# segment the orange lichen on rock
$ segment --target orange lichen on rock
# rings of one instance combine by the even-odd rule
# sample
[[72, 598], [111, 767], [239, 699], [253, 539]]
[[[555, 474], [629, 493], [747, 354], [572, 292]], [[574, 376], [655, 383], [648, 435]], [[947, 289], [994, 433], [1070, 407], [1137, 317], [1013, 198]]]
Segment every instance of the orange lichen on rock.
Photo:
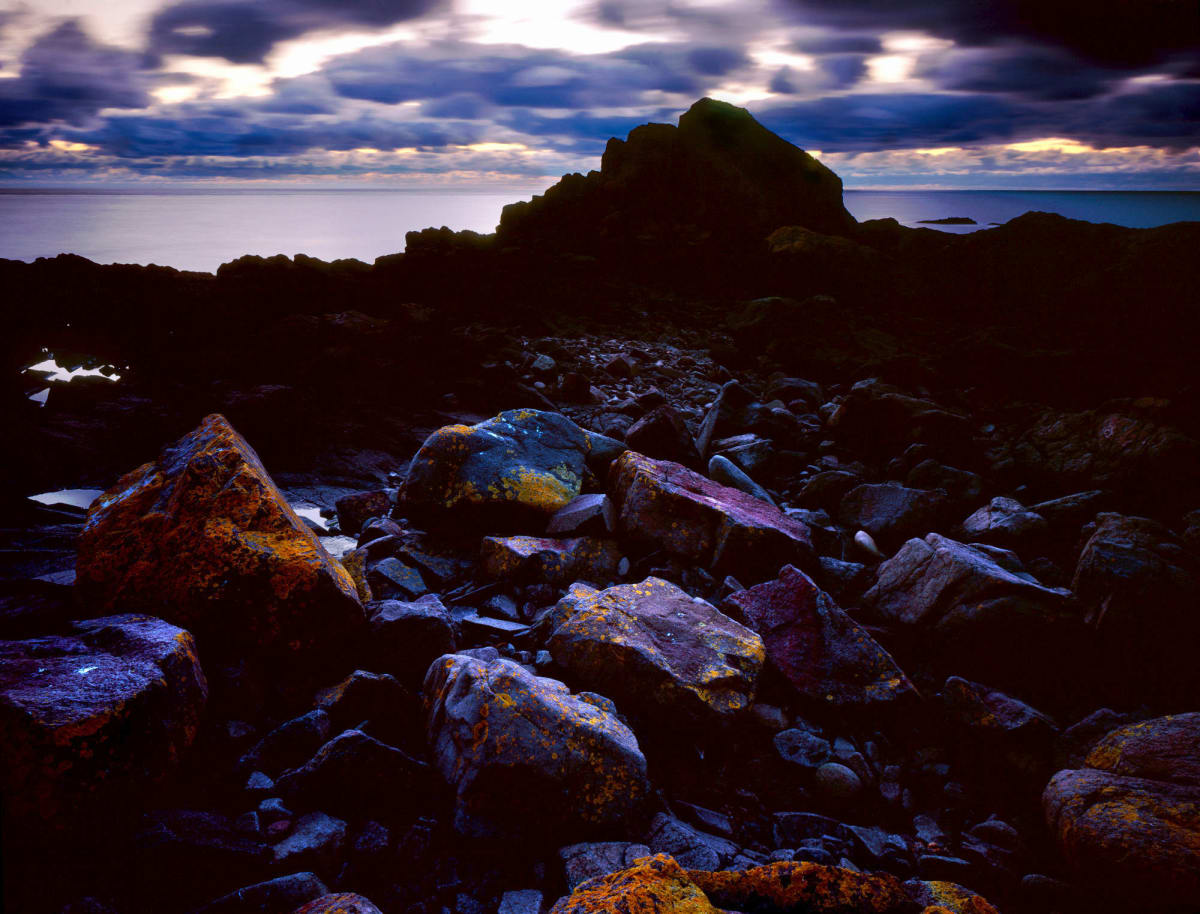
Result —
[[158, 459], [127, 474], [90, 508], [78, 548], [77, 587], [85, 605], [95, 610], [132, 609], [154, 614], [194, 632], [203, 650], [229, 653], [250, 648], [283, 651], [315, 647], [366, 623], [352, 576], [324, 550], [317, 538], [288, 505], [251, 448], [221, 415], [207, 416], [198, 428], [163, 450]]
[[549, 914], [722, 914], [673, 858], [663, 853], [652, 857], [640, 858], [631, 868], [583, 882], [569, 897], [561, 899]]
[[336, 893], [322, 896], [313, 900], [294, 910], [291, 914], [381, 914], [380, 909], [363, 896], [353, 893]]
[[930, 881], [922, 883], [923, 892], [918, 900], [927, 905], [921, 914], [999, 914], [998, 910], [980, 895], [958, 884], [945, 881]]
[[888, 874], [870, 874], [807, 862], [786, 861], [740, 871], [705, 872], [689, 871], [688, 876], [720, 908], [742, 911], [804, 911], [808, 914], [892, 914], [913, 906], [899, 880]]

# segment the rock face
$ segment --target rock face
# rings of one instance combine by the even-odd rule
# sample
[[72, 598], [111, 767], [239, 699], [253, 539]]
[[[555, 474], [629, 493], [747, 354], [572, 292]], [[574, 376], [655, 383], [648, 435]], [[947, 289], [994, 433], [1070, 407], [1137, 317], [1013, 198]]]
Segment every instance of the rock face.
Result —
[[426, 440], [414, 458], [401, 496], [406, 509], [434, 516], [453, 511], [456, 522], [464, 520], [467, 508], [485, 516], [516, 511], [546, 518], [571, 502], [581, 491], [587, 460], [593, 449], [593, 437], [561, 414], [528, 409], [507, 411], [477, 425], [450, 425], [437, 430]]
[[1088, 755], [1085, 769], [1060, 771], [1048, 784], [1042, 798], [1046, 820], [1074, 874], [1135, 905], [1188, 910], [1200, 905], [1200, 774], [1195, 761], [1200, 751], [1200, 714], [1193, 713], [1153, 719], [1118, 729], [1101, 740]]
[[569, 175], [532, 202], [509, 204], [502, 212], [497, 241], [506, 245], [548, 244], [552, 249], [583, 250], [591, 253], [608, 248], [652, 243], [693, 244], [714, 240], [757, 245], [776, 227], [796, 224], [824, 233], [846, 233], [856, 224], [843, 205], [841, 179], [815, 159], [760, 125], [746, 110], [706, 98], [697, 102], [680, 118], [679, 125], [647, 124], [634, 129], [625, 141], [614, 138], [607, 144], [599, 173]]
[[194, 633], [203, 652], [229, 657], [260, 651], [273, 655], [324, 649], [358, 632], [366, 620], [351, 577], [288, 505], [251, 448], [222, 416], [213, 414], [151, 462], [129, 473], [92, 505], [80, 540], [76, 582], [83, 604], [101, 611], [129, 609], [157, 615]]
[[620, 526], [626, 533], [696, 562], [716, 568], [728, 567], [742, 573], [774, 574], [786, 563], [809, 568], [816, 562], [809, 530], [802, 522], [789, 518], [776, 508], [739, 490], [722, 486], [678, 464], [651, 459], [628, 450], [613, 464], [611, 485], [618, 508]]
[[980, 546], [968, 546], [934, 533], [922, 539], [910, 539], [896, 555], [879, 566], [877, 582], [864, 596], [863, 601], [890, 624], [912, 627], [931, 643], [926, 646], [938, 655], [934, 662], [947, 672], [964, 673], [1008, 687], [1022, 687], [1065, 668], [1062, 641], [1075, 631], [1069, 592], [1042, 586], [1032, 576], [1000, 565], [1005, 557]]
[[[563, 683], [533, 675], [514, 662], [498, 659], [487, 663], [465, 655], [445, 655], [430, 667], [424, 687], [428, 709], [428, 732], [433, 761], [456, 794], [455, 826], [460, 832], [474, 836], [529, 834], [531, 829], [561, 837], [611, 829], [634, 815], [647, 791], [646, 763], [633, 733], [617, 719], [612, 703], [600, 696], [572, 695]], [[531, 823], [528, 812], [536, 804], [540, 821]]]
[[207, 685], [196, 656], [193, 640], [187, 632], [153, 617], [122, 615], [75, 623], [68, 634], [29, 640], [0, 642], [0, 754], [5, 801], [13, 822], [36, 821], [65, 824], [96, 801], [124, 796], [160, 779], [191, 745], [207, 698]]
[[785, 566], [778, 578], [732, 595], [730, 599], [763, 637], [768, 657], [805, 698], [834, 708], [887, 704], [915, 694], [911, 684], [890, 655], [864, 629], [846, 615], [808, 576], [791, 566]]
[[749, 707], [754, 697], [757, 679], [765, 656], [762, 640], [755, 633], [666, 581], [651, 577], [637, 584], [621, 585], [600, 591], [582, 584], [573, 585], [548, 618], [549, 635], [547, 645], [555, 661], [571, 672], [572, 679], [617, 701], [624, 712], [669, 728], [715, 726]]

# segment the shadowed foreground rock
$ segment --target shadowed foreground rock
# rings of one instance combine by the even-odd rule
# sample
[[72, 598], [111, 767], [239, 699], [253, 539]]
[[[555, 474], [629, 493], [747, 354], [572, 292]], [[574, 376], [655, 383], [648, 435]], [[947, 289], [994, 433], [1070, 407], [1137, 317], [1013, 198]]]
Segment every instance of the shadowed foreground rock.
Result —
[[[29, 640], [0, 642], [0, 757], [8, 825], [29, 822], [63, 827], [99, 802], [123, 797], [161, 779], [181, 758], [195, 737], [207, 696], [207, 686], [189, 633], [152, 617], [125, 615], [75, 623], [69, 634]], [[4, 836], [15, 841], [14, 830]]]
[[1047, 785], [1042, 800], [1047, 821], [1073, 874], [1133, 904], [1149, 902], [1180, 910], [1195, 910], [1200, 904], [1200, 769], [1195, 761], [1200, 754], [1200, 712], [1152, 719], [1115, 730], [1102, 739], [1087, 756], [1085, 769], [1059, 771]]
[[[445, 655], [431, 666], [425, 681], [430, 749], [435, 764], [456, 793], [455, 827], [462, 833], [477, 836], [549, 835], [575, 837], [614, 828], [634, 816], [647, 790], [646, 765], [633, 732], [617, 719], [611, 701], [591, 694], [572, 695], [561, 682], [535, 676], [510, 660], [483, 661], [463, 655]], [[537, 808], [536, 823], [529, 816]]]
[[83, 605], [98, 612], [129, 609], [155, 614], [194, 633], [205, 656], [241, 658], [258, 652], [279, 655], [331, 650], [364, 627], [365, 617], [351, 578], [289, 506], [246, 441], [221, 416], [214, 414], [152, 461], [126, 475], [90, 508], [79, 546], [77, 587]]

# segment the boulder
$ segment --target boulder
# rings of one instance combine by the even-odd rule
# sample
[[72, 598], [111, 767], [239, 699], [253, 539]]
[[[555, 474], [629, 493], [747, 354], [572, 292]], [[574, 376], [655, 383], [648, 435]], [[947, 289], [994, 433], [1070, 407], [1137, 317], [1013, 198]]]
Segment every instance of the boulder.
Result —
[[937, 528], [945, 517], [949, 502], [945, 493], [939, 490], [912, 489], [892, 483], [858, 485], [844, 495], [839, 505], [839, 519], [850, 527], [867, 531], [883, 550], [890, 553], [911, 537], [924, 535]]
[[676, 861], [665, 853], [639, 859], [629, 868], [589, 879], [576, 887], [569, 896], [558, 900], [549, 914], [608, 914], [614, 912], [669, 914], [722, 914]]
[[718, 454], [709, 459], [708, 474], [713, 480], [723, 485], [738, 489], [775, 507], [775, 502], [767, 491], [732, 461], [723, 455]]
[[0, 779], [10, 825], [68, 826], [75, 817], [128, 799], [161, 780], [186, 752], [194, 740], [207, 697], [207, 686], [190, 634], [160, 619], [125, 614], [75, 623], [67, 633], [23, 641], [0, 641]]
[[910, 443], [919, 442], [930, 444], [938, 456], [953, 459], [969, 451], [972, 432], [971, 424], [964, 416], [925, 398], [914, 396], [876, 378], [855, 383], [830, 417], [828, 423], [838, 440], [867, 454], [882, 455], [897, 452]]
[[949, 719], [964, 734], [956, 743], [974, 753], [975, 769], [981, 769], [1001, 765], [1022, 776], [1044, 780], [1049, 773], [1058, 727], [1052, 719], [1016, 698], [959, 677], [949, 677], [943, 686], [941, 697]]
[[625, 441], [631, 449], [650, 456], [693, 466], [699, 464], [699, 453], [696, 448], [695, 442], [682, 417], [672, 406], [662, 405], [653, 409], [634, 423], [625, 434]]
[[1142, 697], [1176, 707], [1191, 707], [1200, 678], [1192, 648], [1200, 634], [1200, 578], [1196, 577], [1200, 564], [1167, 529], [1153, 520], [1103, 512], [1079, 557], [1072, 586], [1086, 610], [1086, 621], [1097, 634], [1103, 654], [1103, 677], [1115, 700], [1131, 701]]
[[456, 526], [475, 519], [486, 525], [500, 518], [532, 522], [535, 517], [542, 522], [580, 494], [595, 437], [561, 414], [528, 409], [506, 411], [478, 425], [449, 425], [430, 434], [413, 459], [399, 502], [404, 510], [447, 522], [451, 515]]
[[157, 615], [194, 633], [203, 654], [221, 659], [261, 655], [289, 657], [301, 653], [327, 657], [362, 631], [366, 619], [352, 579], [289, 506], [246, 441], [219, 415], [213, 414], [152, 461], [126, 475], [91, 506], [79, 543], [77, 589], [82, 604], [100, 612], [133, 610]]
[[[431, 757], [456, 796], [455, 827], [465, 835], [527, 837], [536, 832], [544, 835], [585, 837], [588, 833], [613, 829], [635, 816], [648, 789], [646, 763], [633, 732], [618, 720], [612, 703], [598, 696], [572, 695], [563, 683], [535, 676], [517, 664], [504, 658], [486, 662], [464, 655], [446, 655], [431, 665], [424, 686]], [[528, 812], [535, 805], [540, 813], [533, 820]]]
[[625, 713], [666, 728], [711, 728], [736, 716], [751, 705], [764, 656], [763, 642], [758, 635], [667, 581], [652, 576], [639, 583], [620, 585], [600, 591], [583, 584], [574, 584], [546, 619], [547, 647], [558, 665], [569, 671], [573, 681], [616, 700]]
[[390, 494], [385, 490], [375, 490], [367, 492], [354, 493], [338, 499], [335, 503], [340, 531], [345, 536], [357, 536], [367, 519], [389, 515], [392, 506]]
[[622, 553], [614, 540], [591, 537], [561, 539], [527, 536], [485, 537], [482, 542], [481, 555], [483, 569], [490, 577], [517, 582], [542, 582], [559, 585], [576, 580], [585, 580], [603, 584], [615, 577]]
[[982, 546], [967, 546], [935, 533], [909, 541], [891, 558], [879, 566], [876, 584], [863, 596], [863, 602], [887, 624], [911, 629], [936, 667], [945, 673], [964, 674], [1020, 692], [1028, 687], [1048, 688], [1075, 675], [1070, 661], [1080, 653], [1080, 627], [1069, 591], [1044, 587], [1031, 576], [1000, 564], [1007, 559]]
[[1047, 520], [1014, 499], [1000, 496], [992, 499], [988, 505], [974, 512], [962, 524], [962, 531], [965, 539], [972, 542], [980, 542], [1016, 549], [1039, 542], [1049, 531]]
[[1058, 771], [1041, 796], [1046, 820], [1070, 869], [1077, 878], [1140, 910], [1190, 910], [1200, 906], [1200, 780], [1195, 759], [1200, 756], [1200, 714], [1192, 713], [1148, 720], [1118, 729], [1101, 740], [1088, 755], [1085, 768]]
[[582, 882], [632, 867], [638, 858], [651, 856], [649, 846], [627, 842], [610, 841], [606, 842], [585, 842], [566, 846], [559, 849], [558, 854], [564, 865], [564, 873], [567, 886], [572, 891]]
[[371, 634], [370, 649], [375, 668], [394, 675], [402, 684], [415, 685], [420, 683], [433, 660], [454, 650], [457, 644], [456, 628], [450, 613], [437, 597], [429, 595], [413, 602], [390, 600], [367, 604]]
[[739, 609], [752, 627], [762, 635], [768, 658], [806, 699], [832, 708], [877, 707], [915, 696], [914, 688], [887, 651], [833, 602], [806, 574], [791, 566], [784, 567], [778, 578], [732, 595], [727, 599]]
[[816, 562], [808, 527], [768, 504], [741, 491], [718, 484], [676, 463], [654, 460], [628, 450], [613, 465], [610, 482], [613, 496], [618, 506], [620, 527], [629, 535], [654, 544], [684, 558], [717, 569], [727, 568], [737, 573], [774, 575], [783, 564], [813, 567]]
[[195, 914], [271, 914], [276, 911], [289, 910], [328, 893], [326, 886], [312, 872], [298, 872], [243, 887], [204, 905]]

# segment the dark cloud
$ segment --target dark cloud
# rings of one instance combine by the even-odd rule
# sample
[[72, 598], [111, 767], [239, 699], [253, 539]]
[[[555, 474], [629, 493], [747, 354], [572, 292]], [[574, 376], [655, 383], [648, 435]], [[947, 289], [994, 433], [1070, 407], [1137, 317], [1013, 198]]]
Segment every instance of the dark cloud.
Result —
[[745, 65], [749, 61], [746, 55], [740, 48], [722, 47], [697, 47], [688, 51], [686, 56], [688, 62], [695, 71], [703, 75], [716, 76], [722, 76]]
[[1197, 146], [1200, 135], [1200, 82], [1165, 82], [1146, 87], [1141, 91], [1116, 94], [1096, 99], [1078, 109], [1075, 121], [1068, 126], [1068, 134], [1101, 146], [1147, 145], [1179, 151]]
[[1102, 94], [1123, 74], [1117, 69], [1089, 64], [1069, 52], [1043, 47], [1011, 47], [992, 50], [969, 50], [936, 56], [935, 60], [920, 67], [917, 74], [934, 80], [941, 88], [961, 91], [1010, 93], [1036, 99], [1059, 100], [1088, 98]]
[[880, 38], [876, 36], [832, 33], [820, 36], [799, 39], [793, 42], [792, 47], [799, 52], [813, 54], [876, 54], [883, 50]]
[[325, 72], [334, 90], [345, 97], [390, 104], [420, 100], [428, 105], [453, 98], [458, 106], [466, 105], [469, 97], [496, 106], [568, 109], [640, 105], [643, 92], [650, 90], [696, 94], [703, 88], [688, 57], [690, 50], [686, 45], [639, 45], [608, 55], [577, 56], [555, 51], [533, 51], [523, 48], [497, 48], [481, 55], [477, 50], [440, 47], [413, 53], [395, 46], [372, 48], [333, 61]]
[[862, 31], [919, 30], [969, 46], [986, 46], [1015, 39], [1065, 49], [1097, 64], [1136, 69], [1164, 62], [1174, 57], [1200, 55], [1200, 11], [1195, 0], [972, 0], [788, 0], [806, 22]]
[[422, 16], [440, 5], [441, 0], [188, 0], [183, 3], [165, 8], [153, 18], [150, 29], [150, 48], [157, 53], [172, 53], [223, 58], [234, 63], [260, 63], [274, 44], [314, 30], [358, 26], [379, 27]]
[[583, 154], [600, 154], [611, 137], [623, 138], [637, 126], [654, 121], [674, 123], [681, 112], [673, 109], [662, 109], [639, 116], [597, 116], [583, 112], [561, 117], [551, 117], [526, 109], [517, 109], [504, 113], [499, 119], [500, 123], [522, 133], [537, 137], [552, 148]]
[[979, 96], [903, 93], [887, 94], [859, 94], [790, 102], [756, 108], [756, 115], [763, 124], [799, 146], [839, 152], [913, 148], [1007, 141], [1043, 127], [1051, 116], [1037, 107], [986, 95]]
[[316, 150], [346, 150], [358, 148], [434, 148], [475, 143], [483, 139], [484, 127], [452, 120], [397, 121], [359, 112], [345, 112], [341, 118], [324, 120], [298, 115], [272, 113], [272, 104], [250, 100], [240, 104], [233, 102], [203, 105], [180, 105], [171, 116], [145, 114], [112, 116], [97, 128], [64, 132], [64, 138], [99, 147], [100, 152], [127, 159], [173, 156], [286, 156]]
[[818, 58], [819, 67], [827, 75], [829, 84], [835, 88], [844, 89], [852, 86], [859, 81], [866, 72], [866, 55], [845, 53], [824, 55]]
[[146, 74], [141, 70], [141, 55], [96, 43], [84, 32], [77, 20], [68, 20], [38, 38], [21, 54], [20, 76], [0, 81], [0, 126], [63, 121], [73, 124], [83, 123], [105, 107], [140, 108], [148, 103]]

